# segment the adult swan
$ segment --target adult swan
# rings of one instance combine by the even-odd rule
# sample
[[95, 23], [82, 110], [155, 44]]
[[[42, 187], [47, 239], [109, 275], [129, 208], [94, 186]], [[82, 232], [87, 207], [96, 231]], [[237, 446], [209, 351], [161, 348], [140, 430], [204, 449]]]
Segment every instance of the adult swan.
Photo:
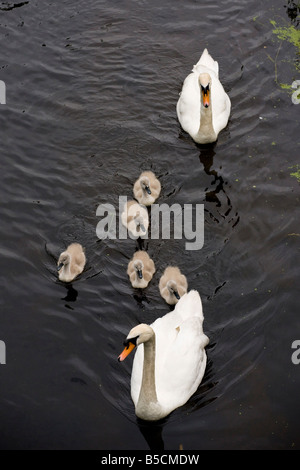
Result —
[[150, 421], [156, 421], [166, 416], [174, 410], [187, 402], [197, 389], [204, 375], [207, 360], [205, 348], [209, 341], [208, 337], [203, 332], [203, 316], [201, 300], [198, 291], [192, 290], [188, 293], [184, 294], [176, 305], [175, 309], [164, 316], [154, 321], [151, 325], [141, 324], [133, 328], [129, 333], [124, 343], [125, 347], [118, 360], [122, 362], [137, 345], [137, 348], [133, 363], [131, 379], [131, 396], [135, 406], [135, 413], [139, 418]]
[[177, 113], [178, 119], [182, 127], [192, 138], [196, 143], [203, 144], [211, 143], [217, 140], [219, 132], [227, 125], [230, 113], [231, 103], [229, 98], [219, 80], [219, 69], [218, 62], [213, 59], [205, 48], [198, 62], [193, 68], [192, 72], [185, 78], [177, 105]]

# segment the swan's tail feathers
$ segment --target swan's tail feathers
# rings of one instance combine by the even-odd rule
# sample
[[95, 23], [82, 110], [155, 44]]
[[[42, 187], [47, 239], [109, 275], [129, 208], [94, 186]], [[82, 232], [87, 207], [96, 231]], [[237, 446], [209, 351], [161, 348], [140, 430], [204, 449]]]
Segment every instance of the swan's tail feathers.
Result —
[[219, 66], [217, 61], [215, 61], [209, 53], [207, 49], [208, 48], [205, 48], [197, 64], [195, 65], [194, 66], [193, 71], [197, 66], [201, 65], [205, 66], [210, 69], [214, 71], [217, 77], [219, 76]]

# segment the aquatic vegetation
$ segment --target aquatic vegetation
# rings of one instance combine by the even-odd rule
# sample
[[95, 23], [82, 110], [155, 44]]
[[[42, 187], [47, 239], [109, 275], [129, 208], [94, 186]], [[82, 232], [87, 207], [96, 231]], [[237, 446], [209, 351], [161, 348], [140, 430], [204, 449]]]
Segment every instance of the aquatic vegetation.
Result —
[[[283, 42], [286, 41], [293, 45], [296, 49], [296, 59], [292, 61], [297, 71], [300, 71], [300, 64], [299, 60], [300, 56], [300, 30], [297, 30], [295, 25], [281, 26], [274, 20], [270, 20], [270, 22], [273, 27], [272, 32], [277, 38], [280, 42], [280, 43], [274, 59], [267, 53], [268, 58], [274, 63], [275, 75], [275, 81], [281, 88], [283, 90], [287, 91], [292, 94], [293, 93], [292, 84], [278, 82], [278, 58], [281, 47]], [[291, 82], [293, 81], [291, 78]]]
[[290, 173], [290, 176], [297, 178], [297, 179], [300, 184], [300, 170], [299, 165], [295, 165], [295, 166], [290, 167], [290, 169], [294, 168], [298, 170], [297, 171]]
[[270, 20], [270, 22], [274, 27], [273, 31], [272, 29], [273, 34], [275, 34], [279, 40], [285, 40], [289, 42], [295, 46], [298, 50], [298, 54], [300, 54], [300, 30], [298, 30], [292, 25], [285, 27], [279, 27], [275, 20]]

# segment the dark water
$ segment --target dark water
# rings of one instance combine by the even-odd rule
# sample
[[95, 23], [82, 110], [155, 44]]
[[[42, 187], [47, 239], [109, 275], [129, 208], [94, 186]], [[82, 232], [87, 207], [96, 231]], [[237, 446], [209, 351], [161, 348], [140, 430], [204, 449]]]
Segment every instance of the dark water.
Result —
[[[211, 3], [204, 1], [67, 1], [55, 2], [30, 0], [22, 3], [0, 3], [1, 43], [0, 79], [6, 83], [6, 104], [0, 107], [1, 137], [1, 291], [0, 339], [6, 344], [6, 365], [0, 365], [0, 448], [5, 449], [163, 449], [167, 450], [238, 449], [300, 449], [300, 365], [292, 364], [292, 341], [300, 339], [299, 300], [299, 183], [293, 174], [299, 163], [299, 106], [292, 103], [291, 94], [279, 85], [299, 79], [299, 57], [296, 47], [273, 34], [270, 19], [285, 27], [297, 25], [284, 0], [227, 0]], [[139, 322], [152, 322], [169, 311], [158, 291], [159, 276], [170, 262], [176, 263], [187, 276], [190, 288], [198, 289], [203, 300], [206, 332], [210, 339], [207, 370], [200, 388], [188, 403], [157, 425], [137, 422], [129, 393], [132, 358], [119, 365], [117, 359], [128, 331]], [[186, 251], [185, 240], [148, 240], [146, 247], [158, 270], [153, 280], [142, 294], [132, 289], [125, 270], [137, 244], [132, 240], [98, 240], [96, 209], [101, 202], [117, 206], [119, 195], [132, 196], [132, 186], [140, 171], [152, 168], [163, 184], [159, 203], [205, 204], [205, 243], [200, 251]], [[219, 65], [220, 78], [232, 101], [232, 112], [228, 126], [220, 135], [217, 144], [208, 148], [197, 147], [178, 125], [175, 108], [182, 82], [206, 46]], [[58, 255], [72, 240], [84, 244], [88, 261], [84, 274], [68, 288], [58, 281], [55, 266]]]

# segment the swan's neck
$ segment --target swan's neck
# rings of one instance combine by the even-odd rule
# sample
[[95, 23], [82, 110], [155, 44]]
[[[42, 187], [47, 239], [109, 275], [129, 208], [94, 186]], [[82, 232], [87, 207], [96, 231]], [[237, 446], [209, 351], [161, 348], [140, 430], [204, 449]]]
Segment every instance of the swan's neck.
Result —
[[202, 98], [201, 96], [200, 109], [200, 126], [198, 132], [196, 136], [196, 142], [204, 144], [212, 142], [217, 140], [217, 136], [215, 132], [213, 127], [212, 116], [212, 103], [210, 98], [210, 104], [208, 108], [203, 107]]
[[64, 274], [67, 276], [70, 276], [71, 274], [71, 264], [70, 262], [66, 264], [63, 267]]
[[139, 418], [150, 420], [159, 419], [161, 409], [157, 399], [155, 377], [155, 334], [144, 344], [144, 356], [143, 371], [141, 387], [139, 396], [138, 401], [136, 407], [136, 413]]
[[72, 277], [71, 264], [71, 260], [69, 257], [68, 261], [62, 268], [60, 277], [61, 279], [66, 281], [67, 283]]

